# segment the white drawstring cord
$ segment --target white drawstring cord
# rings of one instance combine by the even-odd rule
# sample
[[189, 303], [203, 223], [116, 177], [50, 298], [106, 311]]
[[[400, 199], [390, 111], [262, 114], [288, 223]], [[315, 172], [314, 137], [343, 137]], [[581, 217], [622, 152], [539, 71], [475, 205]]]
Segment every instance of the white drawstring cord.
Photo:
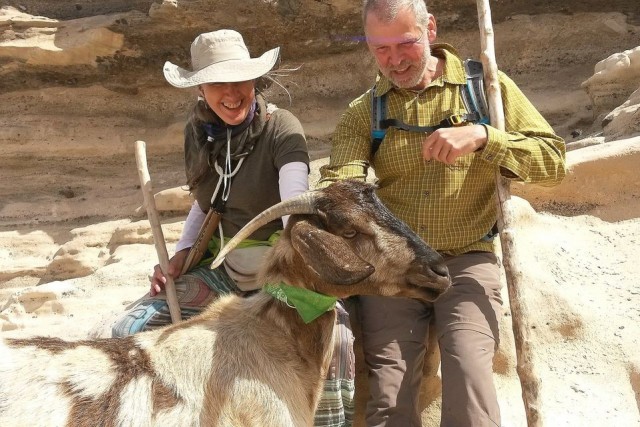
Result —
[[[212, 204], [215, 199], [222, 183], [223, 185], [222, 201], [227, 202], [230, 192], [231, 182], [231, 178], [235, 176], [246, 157], [241, 157], [233, 172], [231, 169], [231, 149], [230, 145], [231, 141], [231, 129], [227, 127], [227, 150], [225, 159], [224, 170], [214, 160], [214, 168], [219, 175], [219, 179], [212, 197], [211, 202]], [[224, 235], [222, 227], [222, 222], [220, 222], [218, 226], [220, 238], [220, 251], [224, 246]]]

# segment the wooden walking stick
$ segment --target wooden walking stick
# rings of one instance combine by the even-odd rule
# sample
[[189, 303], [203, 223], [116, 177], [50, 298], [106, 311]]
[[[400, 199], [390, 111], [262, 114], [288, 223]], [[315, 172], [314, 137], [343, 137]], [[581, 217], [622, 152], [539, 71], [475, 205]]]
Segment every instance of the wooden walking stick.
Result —
[[[512, 318], [512, 324], [516, 348], [517, 370], [521, 385], [528, 427], [542, 427], [542, 420], [540, 415], [539, 392], [539, 381], [534, 371], [530, 342], [529, 332], [532, 326], [526, 317], [526, 303], [521, 291], [523, 274], [520, 270], [514, 243], [513, 212], [510, 200], [509, 181], [501, 176], [499, 169], [496, 174], [498, 213], [498, 227], [500, 231], [501, 246]], [[494, 47], [494, 38], [489, 0], [477, 0], [477, 5], [481, 38], [481, 59], [485, 73], [485, 84], [490, 114], [491, 125], [500, 130], [505, 130], [504, 114]]]
[[181, 321], [181, 315], [175, 287], [172, 277], [168, 275], [169, 260], [161, 225], [156, 207], [151, 185], [150, 176], [148, 172], [146, 154], [145, 149], [146, 145], [144, 141], [136, 141], [135, 146], [135, 151], [137, 167], [144, 199], [144, 203], [148, 214], [148, 219], [150, 223], [155, 247], [158, 255], [160, 267], [166, 278], [165, 289], [167, 302], [173, 324]]

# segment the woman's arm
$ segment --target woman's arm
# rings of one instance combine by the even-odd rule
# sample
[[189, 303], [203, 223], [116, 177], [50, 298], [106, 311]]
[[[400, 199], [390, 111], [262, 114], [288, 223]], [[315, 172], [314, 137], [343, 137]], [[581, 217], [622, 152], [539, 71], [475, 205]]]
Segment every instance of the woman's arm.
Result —
[[[309, 189], [308, 178], [308, 166], [302, 162], [291, 162], [282, 166], [279, 171], [279, 190], [281, 200], [285, 200], [303, 193]], [[284, 226], [286, 227], [289, 215], [282, 217]]]
[[205, 219], [206, 215], [200, 207], [197, 201], [194, 202], [187, 217], [183, 228], [181, 237], [176, 246], [176, 253], [184, 249], [189, 248], [194, 244], [196, 240], [201, 227]]

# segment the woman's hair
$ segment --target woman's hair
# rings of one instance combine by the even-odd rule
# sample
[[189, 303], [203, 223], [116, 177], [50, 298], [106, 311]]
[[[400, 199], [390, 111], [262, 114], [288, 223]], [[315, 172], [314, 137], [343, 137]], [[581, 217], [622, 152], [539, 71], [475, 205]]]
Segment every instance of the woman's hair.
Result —
[[429, 17], [425, 0], [363, 0], [363, 24], [366, 24], [366, 20], [369, 13], [373, 13], [379, 19], [384, 22], [391, 22], [396, 18], [399, 12], [407, 8], [415, 14], [416, 21], [421, 28], [426, 29], [428, 25]]

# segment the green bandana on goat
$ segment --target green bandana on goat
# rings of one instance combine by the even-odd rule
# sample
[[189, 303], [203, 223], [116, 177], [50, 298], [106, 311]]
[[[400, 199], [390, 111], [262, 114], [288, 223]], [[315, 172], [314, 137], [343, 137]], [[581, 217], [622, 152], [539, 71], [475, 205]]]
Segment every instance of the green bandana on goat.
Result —
[[263, 287], [263, 290], [277, 299], [296, 309], [304, 322], [308, 324], [323, 314], [335, 308], [337, 298], [317, 293], [309, 290], [288, 285], [282, 283], [276, 284], [268, 284]]

